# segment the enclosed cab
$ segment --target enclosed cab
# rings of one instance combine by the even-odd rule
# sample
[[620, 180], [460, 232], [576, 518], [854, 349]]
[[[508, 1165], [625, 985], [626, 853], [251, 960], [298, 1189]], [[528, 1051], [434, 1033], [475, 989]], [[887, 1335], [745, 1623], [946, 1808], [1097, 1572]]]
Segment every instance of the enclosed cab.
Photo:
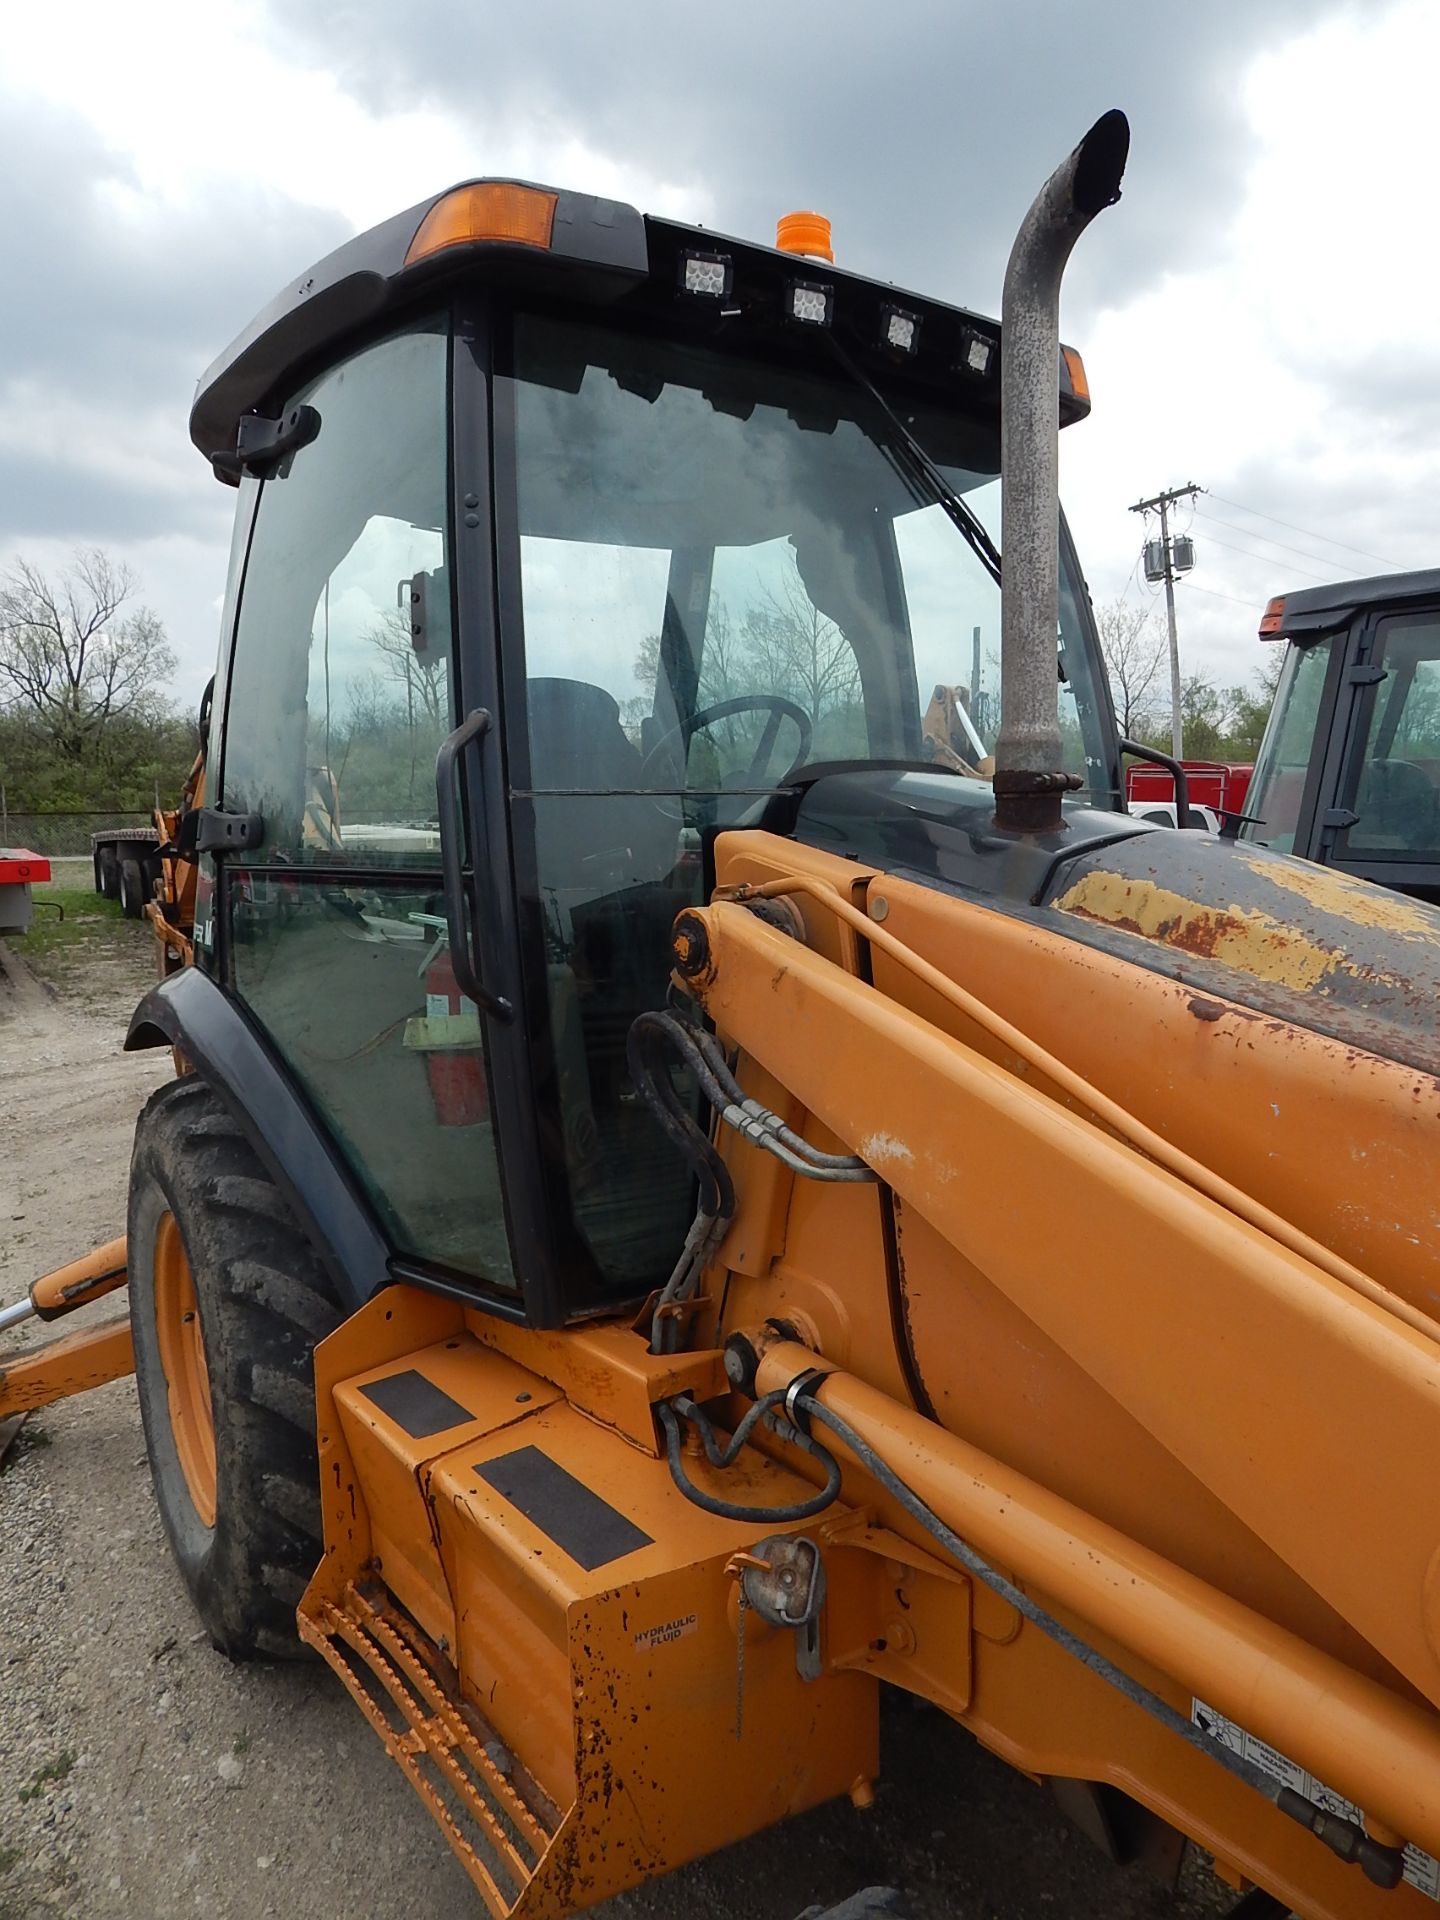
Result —
[[[713, 836], [813, 787], [825, 768], [925, 770], [973, 794], [977, 830], [994, 810], [983, 768], [999, 727], [1000, 346], [993, 321], [838, 270], [826, 260], [728, 239], [596, 198], [513, 183], [477, 182], [418, 206], [348, 244], [286, 290], [202, 379], [191, 435], [239, 495], [219, 671], [196, 922], [196, 959], [302, 1096], [317, 1138], [378, 1225], [390, 1264], [542, 1325], [644, 1299], [668, 1274], [692, 1204], [673, 1146], [630, 1090], [625, 1039], [637, 1014], [665, 1004], [672, 920], [706, 897]], [[1115, 730], [1087, 594], [1064, 527], [1055, 686], [1065, 763], [1091, 808], [1121, 807]], [[1089, 411], [1078, 355], [1059, 365], [1060, 420]]]
[[1260, 626], [1261, 639], [1287, 644], [1279, 684], [1247, 799], [1243, 836], [1275, 850], [1307, 857], [1430, 901], [1440, 900], [1440, 569], [1352, 580], [1272, 598]]

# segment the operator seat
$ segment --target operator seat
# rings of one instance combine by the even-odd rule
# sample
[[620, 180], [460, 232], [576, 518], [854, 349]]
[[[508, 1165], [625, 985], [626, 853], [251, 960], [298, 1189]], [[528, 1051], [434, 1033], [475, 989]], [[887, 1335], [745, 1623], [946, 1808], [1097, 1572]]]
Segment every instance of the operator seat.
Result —
[[596, 894], [661, 878], [675, 865], [678, 835], [676, 819], [639, 792], [643, 758], [624, 732], [616, 699], [602, 687], [570, 678], [540, 677], [528, 680], [532, 788], [536, 795], [537, 851], [542, 889], [581, 888]]

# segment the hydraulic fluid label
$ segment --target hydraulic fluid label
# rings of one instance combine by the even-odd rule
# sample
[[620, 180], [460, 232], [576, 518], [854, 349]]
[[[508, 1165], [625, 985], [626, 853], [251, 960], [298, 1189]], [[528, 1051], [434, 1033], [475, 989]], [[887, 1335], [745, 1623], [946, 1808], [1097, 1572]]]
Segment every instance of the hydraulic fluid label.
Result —
[[[1325, 1811], [1363, 1824], [1362, 1810], [1261, 1739], [1198, 1698], [1192, 1700], [1191, 1722], [1216, 1742], [1255, 1765], [1277, 1782], [1303, 1795]], [[1431, 1899], [1440, 1903], [1440, 1862], [1412, 1844], [1405, 1848], [1404, 1879]]]
[[652, 1651], [675, 1642], [698, 1631], [698, 1615], [691, 1613], [635, 1633], [634, 1646], [641, 1651]]

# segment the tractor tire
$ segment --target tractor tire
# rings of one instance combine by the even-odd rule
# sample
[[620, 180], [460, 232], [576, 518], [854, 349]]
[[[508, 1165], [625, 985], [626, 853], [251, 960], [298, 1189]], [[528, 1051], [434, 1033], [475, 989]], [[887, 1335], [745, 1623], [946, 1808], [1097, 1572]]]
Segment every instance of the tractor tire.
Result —
[[192, 1600], [214, 1646], [234, 1659], [301, 1656], [294, 1609], [322, 1554], [312, 1349], [343, 1317], [328, 1276], [284, 1198], [213, 1089], [191, 1074], [154, 1093], [138, 1119], [132, 1158], [128, 1218], [129, 1293], [137, 1385], [158, 1510]]
[[97, 849], [95, 855], [97, 892], [107, 899], [118, 900], [120, 892], [120, 868], [118, 856], [113, 845], [106, 844]]
[[142, 862], [131, 857], [124, 857], [119, 862], [118, 897], [124, 916], [136, 920], [143, 918], [146, 899], [145, 873]]

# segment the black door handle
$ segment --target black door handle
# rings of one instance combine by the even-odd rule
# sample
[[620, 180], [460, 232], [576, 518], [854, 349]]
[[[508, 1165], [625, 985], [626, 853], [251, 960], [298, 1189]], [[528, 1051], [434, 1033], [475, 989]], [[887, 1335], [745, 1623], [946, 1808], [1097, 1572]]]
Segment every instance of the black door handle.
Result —
[[514, 1007], [507, 999], [490, 991], [480, 981], [476, 960], [478, 946], [473, 897], [466, 884], [465, 867], [469, 847], [468, 820], [464, 813], [457, 834], [455, 772], [462, 755], [472, 754], [492, 722], [488, 710], [476, 709], [441, 742], [436, 761], [436, 784], [445, 908], [452, 968], [461, 991], [491, 1016], [506, 1020], [513, 1018]]

